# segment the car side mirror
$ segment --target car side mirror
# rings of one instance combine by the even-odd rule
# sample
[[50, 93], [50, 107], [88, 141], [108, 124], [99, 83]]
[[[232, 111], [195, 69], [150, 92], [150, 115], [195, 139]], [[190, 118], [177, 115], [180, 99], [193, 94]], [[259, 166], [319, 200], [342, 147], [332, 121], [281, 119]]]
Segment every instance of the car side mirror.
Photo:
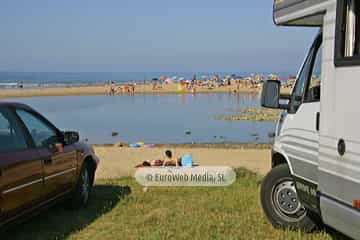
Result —
[[262, 107], [271, 108], [277, 109], [280, 108], [280, 103], [279, 105], [280, 97], [280, 88], [281, 86], [280, 81], [274, 80], [268, 80], [264, 82], [261, 97], [261, 105]]
[[280, 100], [289, 100], [291, 99], [291, 95], [281, 95], [280, 93], [281, 85], [280, 81], [274, 80], [268, 80], [264, 82], [262, 91], [261, 96], [261, 106], [263, 107], [277, 109], [283, 109], [288, 110], [289, 108], [289, 104], [280, 104]]
[[66, 145], [70, 145], [75, 143], [79, 141], [80, 137], [79, 138], [79, 133], [74, 131], [67, 131], [63, 133], [64, 139], [65, 146]]

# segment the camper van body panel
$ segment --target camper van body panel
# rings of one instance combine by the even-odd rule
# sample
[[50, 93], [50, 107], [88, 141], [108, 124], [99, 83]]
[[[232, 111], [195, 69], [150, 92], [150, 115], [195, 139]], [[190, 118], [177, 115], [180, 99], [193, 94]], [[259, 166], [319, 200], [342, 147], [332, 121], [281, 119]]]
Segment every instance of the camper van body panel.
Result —
[[[320, 181], [319, 190], [328, 196], [340, 199], [346, 204], [351, 205], [354, 200], [360, 200], [360, 132], [357, 131], [360, 117], [360, 110], [356, 105], [356, 98], [359, 94], [360, 84], [359, 80], [357, 76], [360, 76], [360, 67], [347, 67], [335, 68], [333, 62], [329, 61], [325, 63], [328, 69], [326, 78], [326, 83], [322, 87], [322, 108], [321, 110], [322, 118], [320, 123], [321, 127], [319, 166], [320, 176]], [[345, 154], [341, 156], [338, 150], [338, 144], [341, 139], [344, 140], [346, 149]], [[329, 40], [328, 45], [335, 42]], [[329, 184], [330, 181], [336, 184]]]
[[328, 6], [329, 0], [274, 0], [274, 20], [275, 24], [280, 25], [287, 25], [310, 26], [320, 26], [322, 23], [322, 15], [326, 10]]
[[360, 212], [340, 204], [333, 200], [331, 200], [325, 197], [320, 197], [320, 204], [322, 207], [322, 217], [324, 222], [329, 225], [339, 230], [354, 239], [360, 239], [360, 221], [359, 223], [360, 216]]
[[309, 182], [317, 184], [318, 180], [318, 160], [319, 138], [319, 134], [316, 130], [315, 117], [316, 119], [316, 113], [320, 111], [320, 102], [313, 102], [311, 103], [303, 103], [295, 114], [287, 114], [284, 120], [282, 128], [279, 135], [276, 139], [277, 144], [277, 148], [281, 150], [288, 160], [292, 170], [292, 174]]
[[[321, 213], [324, 223], [354, 238], [360, 238], [360, 212], [356, 209], [352, 207], [354, 200], [360, 199], [360, 131], [358, 131], [358, 125], [360, 117], [360, 110], [357, 106], [357, 96], [359, 96], [360, 83], [359, 79], [360, 73], [360, 66], [342, 67], [335, 67], [334, 61], [335, 43], [336, 8], [337, 4], [336, 0], [329, 0], [328, 9], [324, 17], [323, 32], [323, 65], [320, 110], [321, 108], [320, 127], [319, 164], [319, 181], [318, 190], [320, 194], [320, 205]], [[346, 150], [343, 156], [339, 155], [338, 146], [340, 139], [345, 141]]]
[[[357, 103], [360, 96], [360, 64], [335, 66], [335, 45], [336, 23], [338, 0], [280, 0], [275, 2], [274, 9], [274, 22], [279, 25], [288, 25], [317, 26], [321, 27], [323, 40], [322, 45], [321, 86], [321, 102], [311, 104], [303, 103], [295, 114], [286, 114], [272, 150], [283, 154], [289, 165], [291, 173], [294, 177], [316, 184], [318, 194], [317, 198], [322, 218], [324, 223], [336, 229], [353, 238], [360, 239], [360, 210], [354, 206], [354, 202], [360, 202], [360, 131], [358, 131], [360, 121], [360, 109]], [[318, 110], [320, 114], [319, 132], [314, 131], [312, 127], [314, 118], [313, 117]]]

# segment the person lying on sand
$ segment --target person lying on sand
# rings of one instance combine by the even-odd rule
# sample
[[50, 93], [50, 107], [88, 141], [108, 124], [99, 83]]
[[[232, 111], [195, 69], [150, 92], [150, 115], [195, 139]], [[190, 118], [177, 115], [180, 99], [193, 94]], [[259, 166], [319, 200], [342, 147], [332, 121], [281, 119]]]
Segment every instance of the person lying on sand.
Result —
[[163, 166], [175, 166], [177, 167], [181, 165], [181, 163], [178, 158], [173, 158], [173, 155], [171, 151], [170, 150], [166, 150], [168, 151], [165, 151], [165, 155], [166, 157], [163, 162]]
[[159, 167], [163, 165], [163, 161], [161, 160], [152, 160], [148, 161], [144, 161], [143, 163], [137, 165], [136, 168], [147, 167]]
[[172, 153], [170, 150], [166, 150], [165, 153], [166, 158], [163, 160], [151, 160], [145, 161], [140, 164], [136, 165], [136, 168], [147, 167], [152, 167], [171, 166], [181, 166], [181, 161], [178, 159], [172, 157]]

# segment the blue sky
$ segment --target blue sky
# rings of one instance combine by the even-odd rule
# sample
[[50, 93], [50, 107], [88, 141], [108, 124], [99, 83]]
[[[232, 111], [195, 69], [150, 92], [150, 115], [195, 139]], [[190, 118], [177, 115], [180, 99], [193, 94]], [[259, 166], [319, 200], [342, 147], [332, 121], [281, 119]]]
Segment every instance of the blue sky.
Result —
[[41, 0], [32, 1], [26, 0], [1, 0], [0, 7], [0, 71], [35, 71], [86, 72], [91, 71], [108, 72], [138, 72], [175, 71], [188, 72], [211, 71], [256, 72], [296, 72], [305, 54], [317, 31], [317, 29], [276, 27], [272, 21], [272, 0], [254, 0], [249, 1], [237, 0], [183, 0], [179, 1], [169, 0], [63, 0], [59, 1]]

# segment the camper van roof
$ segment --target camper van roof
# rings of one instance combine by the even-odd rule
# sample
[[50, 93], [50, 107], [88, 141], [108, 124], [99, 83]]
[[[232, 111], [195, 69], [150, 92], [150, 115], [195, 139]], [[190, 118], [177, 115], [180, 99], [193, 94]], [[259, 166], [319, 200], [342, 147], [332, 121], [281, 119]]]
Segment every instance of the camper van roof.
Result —
[[279, 25], [296, 26], [322, 26], [323, 16], [326, 10], [329, 0], [274, 0], [274, 12], [273, 12], [275, 24]]

